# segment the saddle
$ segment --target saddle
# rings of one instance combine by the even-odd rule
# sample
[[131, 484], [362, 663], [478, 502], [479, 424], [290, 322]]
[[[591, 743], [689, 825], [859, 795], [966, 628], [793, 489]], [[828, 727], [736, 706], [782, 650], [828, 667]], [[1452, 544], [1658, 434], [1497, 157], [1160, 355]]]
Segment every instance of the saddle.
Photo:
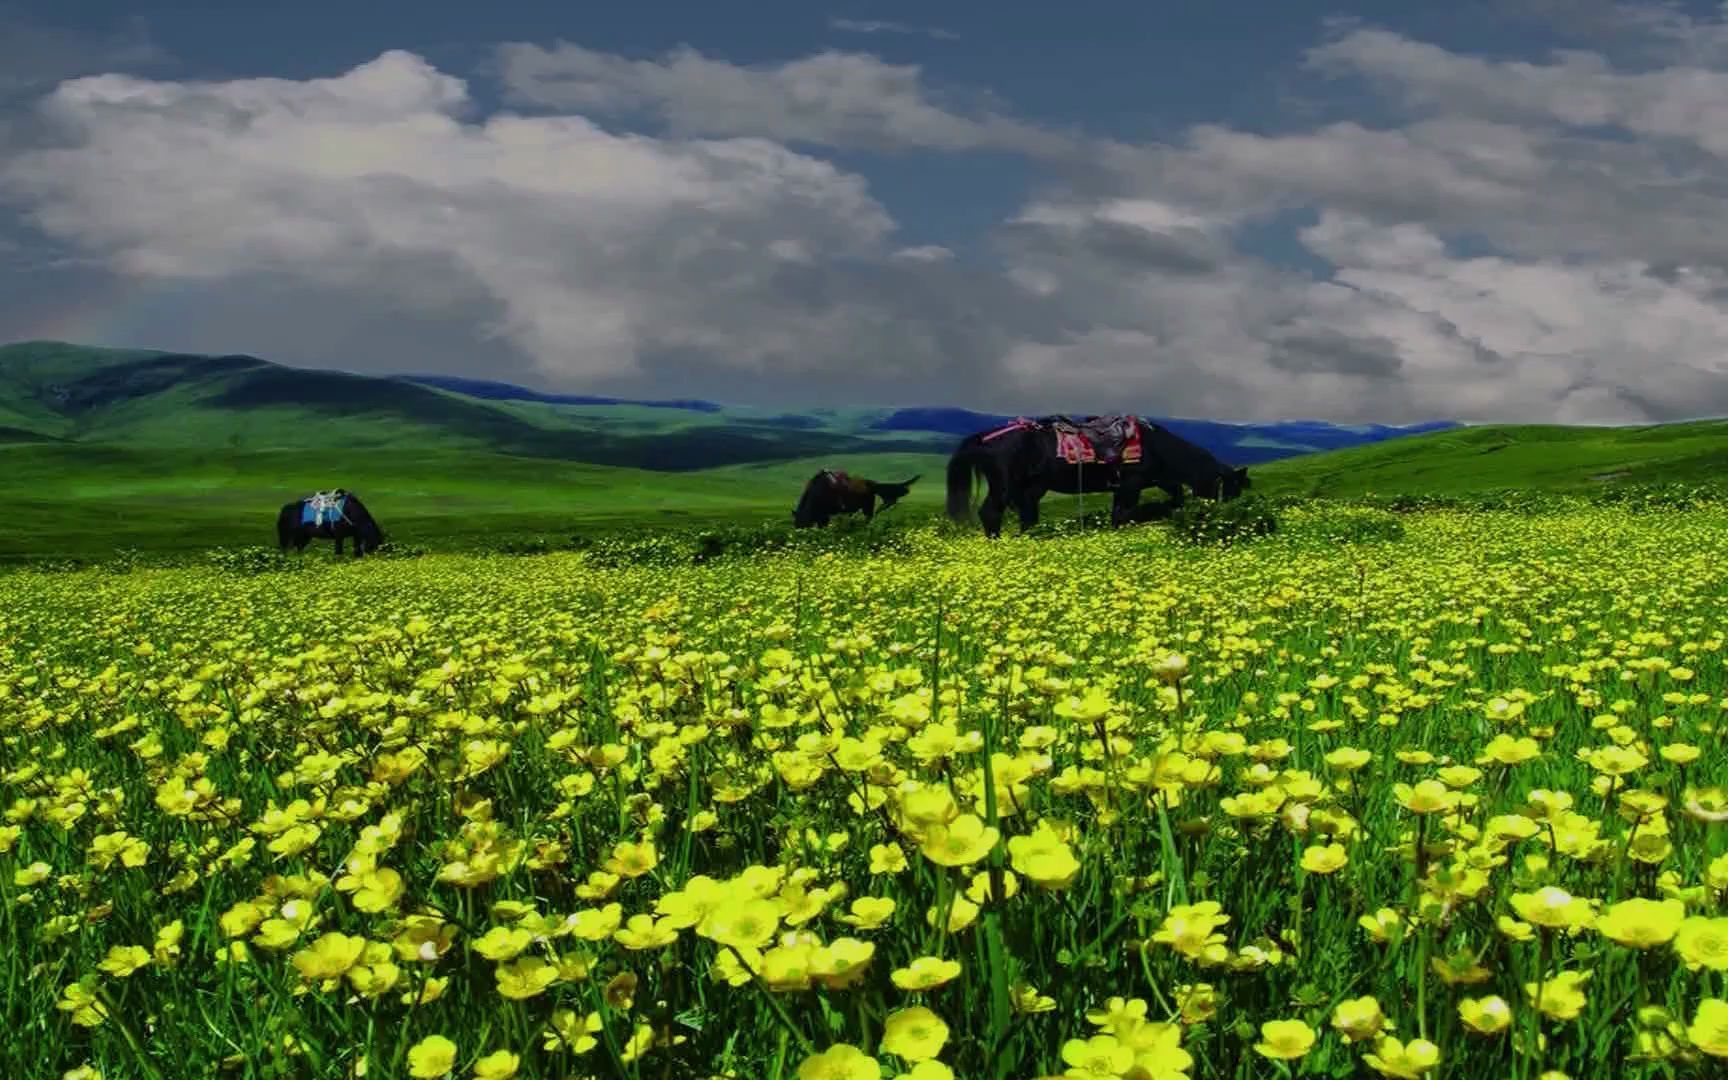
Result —
[[316, 527], [338, 520], [347, 520], [345, 510], [347, 495], [341, 488], [333, 491], [319, 491], [305, 501], [302, 508], [302, 523]]
[[1139, 426], [1136, 417], [1125, 415], [1078, 418], [1052, 416], [1043, 421], [1056, 432], [1058, 453], [1070, 464], [1096, 463], [1109, 464], [1135, 464], [1141, 460], [1142, 452]]

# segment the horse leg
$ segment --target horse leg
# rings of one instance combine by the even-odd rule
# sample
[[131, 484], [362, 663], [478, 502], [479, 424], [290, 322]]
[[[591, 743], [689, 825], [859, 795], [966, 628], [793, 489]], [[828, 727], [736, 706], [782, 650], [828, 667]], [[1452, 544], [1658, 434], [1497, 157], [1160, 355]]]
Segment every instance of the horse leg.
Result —
[[979, 517], [987, 537], [994, 539], [1000, 536], [1006, 505], [1006, 501], [998, 491], [992, 488], [985, 497], [979, 509]]
[[1018, 514], [1022, 532], [1028, 531], [1037, 525], [1039, 517], [1039, 505], [1045, 491], [1038, 488], [1029, 486], [1020, 492], [1016, 501]]
[[1138, 479], [1123, 476], [1114, 492], [1112, 511], [1112, 527], [1120, 527], [1131, 522], [1139, 503], [1140, 495], [1140, 483]]

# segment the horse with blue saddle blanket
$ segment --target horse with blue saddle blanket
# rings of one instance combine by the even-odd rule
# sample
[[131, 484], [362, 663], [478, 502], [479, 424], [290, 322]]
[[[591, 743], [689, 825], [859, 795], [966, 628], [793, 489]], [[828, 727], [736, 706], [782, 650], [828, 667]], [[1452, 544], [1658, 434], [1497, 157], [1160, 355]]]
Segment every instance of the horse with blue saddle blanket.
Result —
[[300, 552], [315, 538], [334, 539], [337, 556], [341, 555], [345, 539], [353, 538], [355, 559], [378, 548], [384, 541], [382, 530], [357, 496], [342, 489], [317, 493], [286, 504], [279, 513], [277, 527], [280, 548], [285, 550], [292, 546]]

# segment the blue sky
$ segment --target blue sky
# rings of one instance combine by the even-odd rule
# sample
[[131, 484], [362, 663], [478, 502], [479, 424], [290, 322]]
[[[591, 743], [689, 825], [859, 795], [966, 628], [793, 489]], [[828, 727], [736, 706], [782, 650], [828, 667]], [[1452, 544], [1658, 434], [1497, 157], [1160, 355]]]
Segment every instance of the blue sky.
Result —
[[1728, 113], [1728, 34], [1717, 6], [1546, 0], [1341, 6], [1315, 3], [862, 4], [295, 3], [83, 1], [0, 5], [0, 339], [52, 336], [92, 342], [254, 353], [287, 362], [363, 370], [469, 373], [557, 389], [706, 395], [765, 404], [950, 403], [1009, 409], [1126, 407], [1222, 418], [1652, 420], [1728, 408], [1718, 357], [1728, 327]]

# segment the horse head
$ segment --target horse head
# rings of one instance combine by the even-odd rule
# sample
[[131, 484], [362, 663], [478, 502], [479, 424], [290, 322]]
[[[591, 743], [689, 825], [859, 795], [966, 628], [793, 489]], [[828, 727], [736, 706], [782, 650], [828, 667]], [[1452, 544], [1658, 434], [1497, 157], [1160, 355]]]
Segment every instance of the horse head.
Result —
[[820, 514], [820, 502], [830, 486], [830, 473], [825, 471], [819, 473], [808, 482], [797, 504], [792, 512], [794, 528], [806, 528], [815, 525]]
[[1251, 480], [1245, 467], [1240, 467], [1229, 471], [1222, 476], [1220, 482], [1221, 489], [1220, 494], [1221, 499], [1228, 500], [1236, 498], [1251, 487]]

